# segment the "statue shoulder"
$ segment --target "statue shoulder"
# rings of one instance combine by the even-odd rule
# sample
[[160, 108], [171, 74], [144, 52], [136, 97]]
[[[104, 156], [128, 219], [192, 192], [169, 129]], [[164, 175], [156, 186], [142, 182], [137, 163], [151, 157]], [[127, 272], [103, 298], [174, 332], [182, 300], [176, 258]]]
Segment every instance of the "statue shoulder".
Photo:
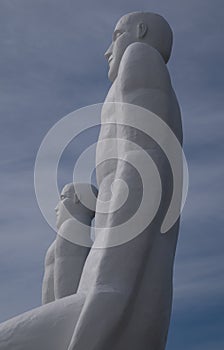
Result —
[[137, 42], [128, 46], [122, 58], [118, 74], [118, 82], [121, 88], [128, 91], [141, 88], [142, 89], [157, 89], [165, 91], [170, 92], [171, 86], [171, 82], [168, 70], [164, 61], [162, 57], [158, 51], [152, 47], [146, 44]]
[[92, 245], [92, 241], [90, 237], [90, 229], [88, 225], [82, 223], [77, 219], [73, 218], [69, 218], [62, 224], [58, 231], [57, 240], [57, 247], [63, 248], [65, 245], [65, 247], [70, 246], [76, 247], [81, 245], [91, 247]]
[[48, 249], [45, 257], [45, 266], [52, 265], [54, 263], [55, 257], [55, 250], [56, 242], [55, 239]]

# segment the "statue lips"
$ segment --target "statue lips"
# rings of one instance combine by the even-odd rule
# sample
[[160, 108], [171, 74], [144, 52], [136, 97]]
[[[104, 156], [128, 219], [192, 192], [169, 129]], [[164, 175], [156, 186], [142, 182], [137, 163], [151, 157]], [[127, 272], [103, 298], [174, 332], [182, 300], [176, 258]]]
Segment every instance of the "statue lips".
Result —
[[108, 60], [109, 65], [110, 63], [113, 59], [113, 56], [111, 55]]

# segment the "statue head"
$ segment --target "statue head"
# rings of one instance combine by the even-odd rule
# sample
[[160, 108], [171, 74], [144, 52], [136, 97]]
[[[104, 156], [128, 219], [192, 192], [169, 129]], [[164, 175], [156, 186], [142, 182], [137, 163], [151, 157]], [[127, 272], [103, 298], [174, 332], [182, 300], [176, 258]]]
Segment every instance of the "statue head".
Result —
[[156, 49], [161, 54], [166, 64], [170, 57], [172, 46], [172, 31], [166, 20], [161, 16], [157, 14], [146, 12], [134, 12], [124, 16], [118, 21], [113, 34], [112, 42], [105, 54], [105, 56], [109, 64], [109, 70], [108, 77], [112, 82], [116, 79], [122, 57], [127, 47], [134, 42], [141, 42], [149, 45]]
[[55, 209], [56, 213], [56, 225], [58, 230], [64, 222], [69, 219], [75, 218], [79, 220], [87, 222], [91, 222], [95, 214], [95, 210], [96, 200], [98, 192], [95, 186], [84, 183], [72, 183], [65, 185], [61, 192], [60, 199]]

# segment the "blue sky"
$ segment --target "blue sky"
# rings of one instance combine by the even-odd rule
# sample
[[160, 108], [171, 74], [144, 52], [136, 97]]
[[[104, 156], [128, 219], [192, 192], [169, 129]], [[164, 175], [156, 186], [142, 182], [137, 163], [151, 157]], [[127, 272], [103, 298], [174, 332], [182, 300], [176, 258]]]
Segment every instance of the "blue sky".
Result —
[[[222, 65], [224, 53], [223, 38], [223, 0], [189, 0], [184, 2], [175, 0], [152, 0], [147, 2], [142, 0], [87, 1], [55, 0], [0, 0], [0, 41], [1, 45], [0, 66], [0, 114], [1, 132], [0, 163], [1, 167], [0, 256], [0, 322], [40, 304], [44, 254], [55, 234], [42, 217], [36, 202], [33, 183], [33, 170], [36, 153], [45, 134], [56, 121], [75, 109], [103, 101], [110, 85], [107, 79], [107, 64], [103, 55], [110, 42], [113, 28], [118, 19], [127, 12], [142, 10], [156, 12], [165, 16], [174, 31], [174, 46], [169, 68], [174, 86], [181, 106], [184, 130], [184, 145], [190, 172], [190, 189], [183, 215], [175, 265], [173, 310], [167, 350], [220, 350], [224, 348], [224, 318], [223, 314], [224, 304], [223, 218], [222, 183], [224, 173], [223, 154], [223, 132], [224, 128], [223, 99], [224, 72]], [[59, 183], [66, 183], [72, 181], [71, 166], [75, 156], [70, 149], [59, 168]]]

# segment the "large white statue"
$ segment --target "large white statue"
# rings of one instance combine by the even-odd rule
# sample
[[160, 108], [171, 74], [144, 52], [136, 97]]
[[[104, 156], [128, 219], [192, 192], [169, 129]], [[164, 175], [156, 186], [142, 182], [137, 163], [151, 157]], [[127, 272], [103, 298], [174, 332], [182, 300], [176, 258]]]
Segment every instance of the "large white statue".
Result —
[[[172, 32], [166, 21], [157, 14], [136, 12], [122, 17], [117, 24], [113, 36], [113, 41], [105, 55], [109, 63], [109, 77], [113, 83], [106, 99], [106, 103], [102, 111], [102, 123], [109, 121], [110, 125], [102, 125], [99, 140], [113, 139], [113, 147], [118, 158], [108, 162], [103, 160], [109, 158], [110, 150], [100, 144], [97, 148], [97, 163], [103, 162], [97, 169], [97, 178], [99, 191], [96, 208], [95, 223], [97, 231], [96, 238], [87, 258], [84, 267], [76, 294], [56, 301], [13, 319], [0, 325], [0, 350], [12, 349], [19, 350], [53, 349], [58, 350], [119, 350], [123, 349], [136, 350], [164, 350], [168, 331], [172, 301], [172, 287], [173, 265], [179, 226], [178, 220], [165, 236], [161, 234], [160, 229], [172, 195], [172, 173], [166, 158], [159, 146], [145, 134], [128, 126], [121, 126], [116, 118], [116, 107], [112, 102], [133, 104], [144, 108], [154, 113], [167, 123], [181, 143], [182, 139], [182, 130], [179, 106], [174, 92], [166, 65], [170, 56], [172, 45]], [[136, 149], [118, 146], [120, 138], [137, 143], [152, 157], [159, 170], [163, 191], [161, 204], [155, 217], [149, 226], [140, 234], [123, 244], [107, 248], [113, 228], [129, 218], [139, 204], [142, 187], [138, 175], [128, 162], [140, 155]], [[131, 190], [126, 202], [119, 210], [102, 213], [102, 200], [110, 198], [110, 207], [114, 208], [120, 199], [123, 181]], [[129, 118], [125, 108], [121, 108], [123, 122]], [[149, 208], [153, 203], [155, 198], [148, 198]], [[168, 141], [164, 133], [164, 145]], [[113, 183], [113, 194], [111, 197], [111, 187]]]
[[[149, 153], [159, 168], [163, 190], [162, 203], [154, 220], [144, 231], [134, 239], [124, 244], [106, 249], [97, 249], [93, 248], [101, 245], [101, 240], [105, 240], [104, 227], [109, 228], [106, 240], [110, 241], [110, 229], [128, 219], [136, 202], [140, 201], [141, 184], [135, 171], [128, 163], [133, 157], [138, 158], [140, 153], [124, 147], [119, 147], [120, 141], [114, 141], [113, 146], [116, 150], [117, 161], [104, 162], [97, 169], [97, 178], [99, 189], [98, 199], [108, 198], [111, 186], [118, 179], [123, 180], [131, 191], [130, 198], [119, 210], [106, 214], [101, 214], [99, 208], [102, 204], [97, 201], [95, 222], [96, 227], [100, 227], [93, 246], [90, 252], [83, 271], [78, 291], [87, 293], [85, 305], [77, 324], [69, 350], [79, 349], [116, 350], [126, 349], [141, 350], [152, 349], [161, 350], [165, 348], [172, 303], [172, 287], [173, 265], [179, 226], [178, 220], [165, 236], [160, 233], [161, 225], [169, 205], [172, 192], [172, 177], [169, 165], [162, 151], [154, 142], [141, 132], [130, 127], [119, 126], [119, 118], [128, 123], [129, 114], [125, 115], [125, 104], [122, 109], [123, 113], [116, 114], [116, 106], [112, 102], [121, 102], [137, 105], [153, 112], [166, 122], [182, 143], [182, 131], [180, 111], [176, 97], [172, 87], [166, 64], [170, 56], [172, 45], [172, 32], [166, 21], [159, 15], [148, 13], [133, 13], [122, 17], [115, 27], [112, 43], [105, 54], [109, 64], [109, 77], [113, 83], [106, 99], [106, 104], [102, 111], [102, 122], [112, 122], [111, 126], [102, 125], [99, 140], [112, 139], [123, 139], [137, 143]], [[110, 208], [117, 207], [116, 203], [121, 195], [122, 181], [113, 187]], [[97, 162], [109, 158], [111, 150], [100, 145], [97, 149]], [[149, 206], [154, 202], [154, 198], [149, 198]], [[164, 134], [164, 143], [169, 142]], [[126, 158], [126, 162], [118, 161]], [[95, 321], [103, 318], [102, 322]]]

